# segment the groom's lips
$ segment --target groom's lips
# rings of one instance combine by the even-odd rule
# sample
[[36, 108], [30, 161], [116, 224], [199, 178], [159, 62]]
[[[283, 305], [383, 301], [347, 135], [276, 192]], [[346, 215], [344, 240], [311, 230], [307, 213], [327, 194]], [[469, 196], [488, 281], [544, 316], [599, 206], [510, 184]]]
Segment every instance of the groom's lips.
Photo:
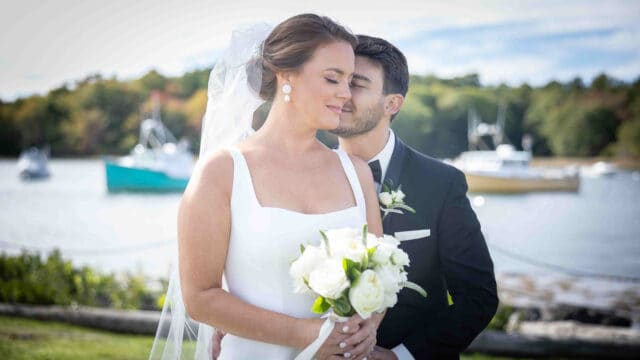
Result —
[[343, 109], [342, 107], [337, 106], [327, 105], [327, 109], [328, 108], [333, 112], [339, 115], [342, 113]]

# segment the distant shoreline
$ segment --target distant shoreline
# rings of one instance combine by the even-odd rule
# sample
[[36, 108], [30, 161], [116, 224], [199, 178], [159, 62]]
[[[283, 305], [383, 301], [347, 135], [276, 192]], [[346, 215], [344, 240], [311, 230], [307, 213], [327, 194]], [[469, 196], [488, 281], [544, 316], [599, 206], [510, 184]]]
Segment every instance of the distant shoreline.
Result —
[[640, 170], [640, 159], [626, 158], [588, 157], [534, 157], [531, 162], [531, 165], [537, 167], [554, 167], [574, 165], [583, 166], [591, 165], [599, 161], [610, 162], [622, 169], [629, 170]]
[[[640, 159], [630, 158], [608, 157], [534, 157], [531, 162], [531, 165], [535, 167], [556, 167], [573, 165], [582, 166], [586, 166], [591, 165], [599, 161], [610, 162], [622, 169], [629, 170], [640, 170]], [[110, 155], [93, 155], [89, 156], [54, 157], [49, 160], [101, 160], [105, 157]], [[17, 157], [0, 156], [0, 161], [8, 161], [13, 160], [17, 161]]]

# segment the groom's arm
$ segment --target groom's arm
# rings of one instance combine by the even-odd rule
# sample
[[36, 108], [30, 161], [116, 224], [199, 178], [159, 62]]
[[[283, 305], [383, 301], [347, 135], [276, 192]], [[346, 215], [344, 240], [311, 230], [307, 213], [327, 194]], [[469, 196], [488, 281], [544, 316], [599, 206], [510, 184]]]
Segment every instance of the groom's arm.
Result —
[[427, 323], [404, 340], [403, 344], [415, 358], [423, 359], [432, 358], [456, 358], [457, 354], [465, 349], [488, 324], [497, 310], [498, 300], [493, 265], [477, 218], [467, 198], [467, 184], [463, 173], [455, 170], [443, 211], [438, 221], [438, 244], [440, 261], [448, 289], [454, 304], [438, 314]]

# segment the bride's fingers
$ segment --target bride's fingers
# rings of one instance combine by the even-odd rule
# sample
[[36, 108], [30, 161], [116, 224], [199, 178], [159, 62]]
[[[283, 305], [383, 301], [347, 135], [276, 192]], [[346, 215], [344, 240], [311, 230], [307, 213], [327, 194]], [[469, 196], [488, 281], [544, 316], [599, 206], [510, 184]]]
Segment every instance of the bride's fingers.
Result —
[[373, 334], [375, 338], [376, 330], [375, 326], [373, 322], [364, 322], [362, 327], [356, 333], [346, 338], [345, 342], [348, 347], [354, 347], [366, 339], [371, 334]]
[[344, 322], [337, 322], [334, 329], [338, 329], [342, 334], [351, 334], [355, 333], [359, 330], [361, 326], [362, 320], [358, 315], [354, 315]]

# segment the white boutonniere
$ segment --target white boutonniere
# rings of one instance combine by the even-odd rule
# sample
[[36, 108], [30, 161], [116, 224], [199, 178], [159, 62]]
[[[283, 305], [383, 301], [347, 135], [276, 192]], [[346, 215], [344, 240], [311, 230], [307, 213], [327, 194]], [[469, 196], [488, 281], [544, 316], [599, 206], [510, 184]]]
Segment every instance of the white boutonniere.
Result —
[[401, 189], [401, 184], [396, 190], [392, 190], [390, 186], [386, 184], [383, 184], [383, 191], [379, 195], [380, 208], [383, 213], [383, 220], [390, 213], [404, 214], [403, 209], [411, 213], [415, 214], [415, 210], [404, 202], [405, 195]]

